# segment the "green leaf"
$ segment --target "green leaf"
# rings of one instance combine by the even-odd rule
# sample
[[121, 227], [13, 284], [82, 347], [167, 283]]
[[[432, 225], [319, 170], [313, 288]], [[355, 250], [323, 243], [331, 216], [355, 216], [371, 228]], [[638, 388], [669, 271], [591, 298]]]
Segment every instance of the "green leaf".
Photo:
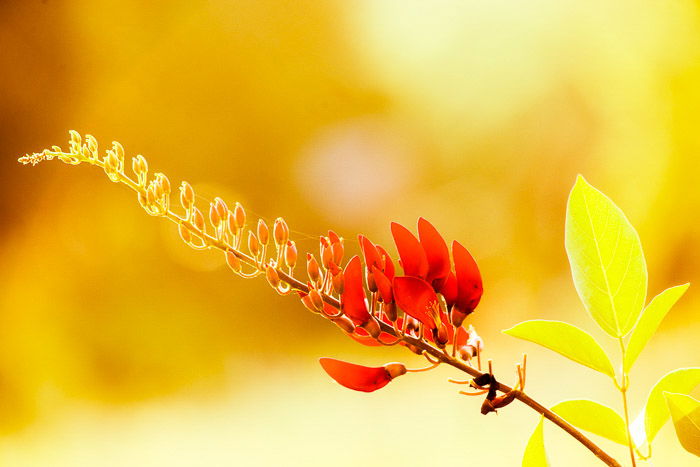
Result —
[[575, 287], [587, 311], [604, 331], [616, 338], [624, 336], [633, 328], [643, 308], [647, 292], [647, 269], [640, 241], [637, 233], [623, 213], [609, 198], [586, 182], [580, 175], [570, 194], [567, 207], [565, 241]]
[[682, 446], [689, 452], [700, 457], [700, 402], [692, 397], [687, 395], [665, 392], [664, 394], [675, 428], [677, 436]]
[[614, 378], [615, 374], [610, 360], [603, 350], [593, 337], [576, 326], [560, 321], [538, 320], [532, 320], [519, 323], [511, 328], [503, 331], [506, 334], [536, 343], [552, 350], [578, 363], [610, 376]]
[[700, 385], [700, 367], [693, 367], [674, 370], [661, 378], [655, 385], [650, 392], [644, 411], [644, 420], [646, 439], [644, 440], [635, 439], [636, 444], [640, 445], [644, 442], [651, 443], [659, 431], [669, 418], [670, 414], [666, 403], [663, 396], [663, 392], [682, 393], [690, 393], [696, 386]]
[[546, 455], [544, 443], [543, 422], [544, 418], [542, 415], [535, 429], [530, 437], [523, 455], [522, 463], [522, 467], [549, 467], [549, 463]]
[[603, 437], [612, 441], [623, 445], [627, 445], [627, 434], [625, 424], [621, 416], [612, 409], [606, 406], [590, 400], [569, 400], [557, 404], [550, 409], [573, 425], [581, 429]]
[[624, 366], [625, 372], [628, 372], [632, 367], [638, 356], [657, 329], [663, 319], [673, 306], [685, 292], [688, 288], [690, 284], [684, 284], [667, 289], [662, 292], [653, 299], [645, 309], [633, 331], [627, 346], [624, 362]]

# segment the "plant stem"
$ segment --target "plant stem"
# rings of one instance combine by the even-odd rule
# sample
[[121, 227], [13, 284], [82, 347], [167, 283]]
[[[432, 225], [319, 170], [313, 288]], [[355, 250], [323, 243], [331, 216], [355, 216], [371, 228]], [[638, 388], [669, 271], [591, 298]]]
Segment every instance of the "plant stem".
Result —
[[[629, 378], [623, 364], [622, 369], [622, 383], [618, 387], [621, 393], [623, 402], [625, 425], [628, 445], [632, 466], [636, 467], [636, 462], [633, 443], [630, 429], [628, 404], [627, 397], [627, 390], [629, 386]], [[625, 357], [626, 350], [622, 336], [619, 340], [621, 351], [621, 358], [624, 363]]]
[[[546, 418], [562, 429], [591, 451], [597, 457], [608, 466], [615, 467], [622, 467], [619, 463], [574, 427], [556, 414], [524, 393], [519, 391], [515, 398]], [[394, 327], [378, 320], [381, 330], [418, 348], [440, 361], [476, 378], [484, 374], [463, 361], [446, 353], [422, 339], [417, 339], [402, 333], [397, 333]], [[243, 262], [259, 270], [262, 266], [257, 260], [222, 240], [216, 238], [198, 229], [190, 222], [168, 209], [162, 216], [177, 224], [182, 224], [195, 235], [202, 239], [208, 248], [216, 248], [225, 252], [230, 251]], [[275, 268], [281, 280], [288, 283], [292, 288], [302, 292], [309, 292], [307, 285], [279, 268]], [[53, 152], [46, 152], [53, 157], [66, 156], [74, 159], [79, 162], [83, 162], [103, 168], [106, 164], [98, 158], [90, 159], [80, 154]], [[146, 189], [127, 176], [122, 170], [115, 174], [120, 182], [124, 184], [142, 196], [146, 196]], [[337, 298], [322, 293], [323, 301], [340, 310], [340, 303]], [[497, 390], [504, 393], [509, 392], [512, 388], [497, 381]], [[627, 423], [628, 438], [630, 442], [630, 450], [632, 450], [631, 439], [629, 432], [629, 423]], [[627, 422], [627, 405], [624, 391], [623, 398], [625, 402], [625, 414]], [[634, 466], [634, 457], [631, 458]]]

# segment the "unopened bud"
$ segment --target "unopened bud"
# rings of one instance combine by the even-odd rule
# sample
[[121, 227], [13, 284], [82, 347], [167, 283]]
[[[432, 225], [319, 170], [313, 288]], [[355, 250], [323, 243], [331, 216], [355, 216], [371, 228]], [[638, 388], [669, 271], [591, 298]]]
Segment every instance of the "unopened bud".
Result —
[[288, 268], [294, 268], [296, 264], [297, 260], [297, 256], [298, 256], [296, 247], [294, 241], [288, 241], [285, 251], [285, 262]]
[[344, 274], [342, 270], [336, 274], [332, 276], [332, 283], [334, 291], [338, 294], [342, 294], [344, 290]]
[[180, 187], [180, 200], [181, 204], [186, 210], [190, 210], [194, 204], [194, 200], [195, 194], [193, 189], [191, 185], [187, 182], [183, 181]]
[[125, 156], [123, 146], [118, 142], [113, 140], [112, 144], [112, 148], [113, 152], [118, 160], [120, 164], [123, 164], [124, 158]]
[[225, 254], [226, 258], [226, 261], [228, 265], [233, 271], [237, 273], [241, 271], [242, 267], [240, 259], [230, 250], [227, 250]]
[[141, 175], [145, 173], [144, 166], [145, 168], [145, 161], [143, 157], [144, 156], [138, 155], [137, 156], [132, 158], [132, 170], [136, 175], [140, 177]]
[[219, 219], [224, 220], [227, 218], [228, 212], [228, 208], [226, 204], [221, 198], [217, 197], [216, 197], [214, 201], [215, 208], [218, 216], [219, 216]]
[[320, 293], [317, 289], [313, 288], [312, 287], [309, 291], [309, 296], [313, 305], [317, 311], [322, 311], [324, 307], [324, 304], [323, 299]]
[[269, 242], [269, 229], [266, 223], [260, 218], [257, 225], [257, 235], [259, 240], [262, 245], [267, 246]]
[[257, 257], [260, 252], [260, 245], [258, 240], [255, 234], [251, 231], [249, 231], [248, 234], [248, 248], [251, 254], [255, 257]]
[[308, 276], [312, 283], [319, 284], [321, 280], [320, 269], [317, 261], [313, 255], [307, 252], [307, 272]]
[[331, 245], [326, 237], [321, 237], [320, 244], [320, 250], [322, 263], [325, 269], [330, 269], [331, 265], [333, 262], [333, 253], [331, 249]]
[[210, 203], [209, 215], [209, 219], [212, 225], [217, 229], [221, 222], [221, 218], [218, 213], [218, 212], [214, 203]]
[[381, 331], [380, 327], [378, 323], [374, 318], [371, 318], [361, 326], [367, 331], [370, 336], [376, 339], [379, 335]]
[[158, 174], [159, 176], [160, 184], [165, 195], [169, 195], [171, 191], [171, 186], [168, 177], [164, 174], [160, 173], [162, 174]]
[[195, 206], [192, 211], [192, 223], [197, 230], [204, 232], [205, 230], [205, 220], [203, 215], [200, 209]]
[[279, 286], [281, 282], [280, 278], [277, 271], [274, 267], [268, 265], [266, 269], [266, 278], [271, 286], [276, 290]]
[[184, 224], [180, 223], [179, 225], [178, 223], [178, 229], [180, 236], [185, 243], [191, 243], [192, 239], [192, 237], [191, 233]]
[[331, 249], [333, 257], [333, 262], [339, 266], [342, 262], [344, 254], [344, 250], [343, 239], [341, 239], [337, 242], [331, 243]]
[[342, 329], [347, 333], [351, 334], [354, 332], [355, 328], [354, 324], [350, 318], [345, 315], [341, 315], [340, 317], [334, 318], [333, 317], [332, 322]]
[[236, 202], [234, 209], [234, 215], [235, 225], [237, 229], [242, 229], [245, 225], [246, 220], [246, 216], [245, 211], [243, 207], [240, 203]]
[[286, 244], [288, 240], [289, 236], [289, 229], [284, 219], [280, 217], [275, 220], [273, 230], [275, 244], [279, 247]]
[[328, 237], [331, 244], [334, 244], [340, 242], [341, 239], [340, 238], [334, 231], [330, 230], [328, 232]]

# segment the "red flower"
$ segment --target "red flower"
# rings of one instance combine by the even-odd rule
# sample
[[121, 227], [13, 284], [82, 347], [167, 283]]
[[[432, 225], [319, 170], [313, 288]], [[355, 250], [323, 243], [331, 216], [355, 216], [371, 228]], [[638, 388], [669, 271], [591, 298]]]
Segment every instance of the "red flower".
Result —
[[404, 365], [400, 363], [392, 363], [379, 367], [367, 367], [330, 358], [320, 358], [320, 362], [324, 370], [336, 381], [343, 386], [357, 391], [368, 392], [372, 392], [385, 386], [394, 378], [406, 373], [406, 369]]

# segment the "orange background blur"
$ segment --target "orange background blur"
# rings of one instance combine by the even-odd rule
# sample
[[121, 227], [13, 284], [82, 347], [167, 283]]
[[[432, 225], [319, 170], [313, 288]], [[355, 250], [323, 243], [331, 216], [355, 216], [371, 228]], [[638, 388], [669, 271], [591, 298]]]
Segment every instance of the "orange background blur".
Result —
[[[0, 440], [0, 466], [459, 465], [519, 465], [524, 445], [538, 418], [528, 407], [514, 405], [486, 417], [479, 415], [480, 400], [460, 396], [445, 379], [459, 375], [448, 369], [406, 376], [371, 396], [345, 390], [326, 377], [316, 359], [325, 355], [371, 365], [399, 359], [417, 367], [422, 362], [401, 349], [368, 349], [355, 344], [292, 299], [274, 295], [263, 280], [245, 281], [229, 274], [219, 254], [191, 251], [179, 241], [173, 224], [146, 216], [129, 189], [110, 183], [99, 169], [51, 162], [30, 169], [15, 163], [18, 156], [56, 144], [67, 147], [68, 128], [95, 135], [103, 148], [118, 139], [129, 155], [144, 154], [153, 170], [193, 183], [204, 204], [215, 196], [244, 203], [250, 216], [286, 217], [302, 251], [316, 249], [316, 237], [330, 228], [342, 234], [353, 253], [358, 232], [390, 247], [389, 221], [413, 226], [419, 215], [430, 219], [448, 240], [460, 239], [478, 259], [485, 281], [485, 298], [472, 318], [502, 379], [508, 380], [521, 353], [529, 352], [528, 391], [547, 406], [569, 398], [590, 398], [620, 408], [619, 397], [608, 378], [499, 332], [526, 318], [563, 319], [588, 329], [617, 359], [616, 346], [586, 315], [571, 282], [562, 239], [566, 198], [578, 172], [615, 200], [640, 232], [649, 268], [650, 296], [687, 280], [695, 283], [660, 328], [631, 375], [633, 413], [641, 407], [652, 384], [670, 369], [699, 364], [700, 202], [700, 9], [691, 0], [572, 0], [428, 2], [414, 1], [27, 1], [0, 2]], [[553, 465], [596, 466], [596, 458], [557, 429], [547, 427], [546, 440]], [[689, 465], [696, 459], [682, 450], [668, 425], [654, 443], [654, 466]], [[594, 437], [623, 463], [627, 461], [625, 448]]]

